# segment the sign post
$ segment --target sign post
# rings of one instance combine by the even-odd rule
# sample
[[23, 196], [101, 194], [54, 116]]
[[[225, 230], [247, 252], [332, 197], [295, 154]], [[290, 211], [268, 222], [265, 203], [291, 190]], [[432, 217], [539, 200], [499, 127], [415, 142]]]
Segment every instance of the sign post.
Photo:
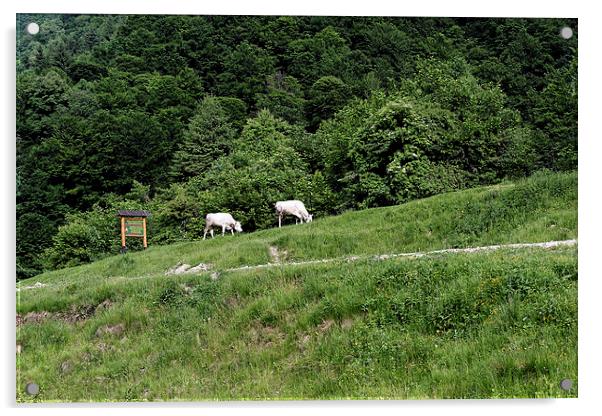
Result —
[[137, 237], [143, 239], [143, 247], [147, 249], [147, 233], [146, 218], [151, 215], [148, 211], [136, 210], [118, 210], [118, 217], [120, 218], [121, 232], [121, 253], [127, 252], [126, 237]]

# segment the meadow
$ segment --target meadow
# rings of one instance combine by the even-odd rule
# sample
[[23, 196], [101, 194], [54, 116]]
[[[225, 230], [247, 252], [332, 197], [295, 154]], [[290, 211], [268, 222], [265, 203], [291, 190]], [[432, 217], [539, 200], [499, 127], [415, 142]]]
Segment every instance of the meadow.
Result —
[[[505, 249], [487, 253], [444, 253], [421, 257], [374, 259], [375, 255], [501, 244], [577, 239], [577, 173], [542, 173], [524, 180], [440, 195], [395, 206], [347, 212], [337, 216], [314, 219], [312, 223], [206, 240], [151, 247], [144, 251], [112, 256], [91, 264], [49, 272], [18, 282], [17, 369], [17, 401], [76, 401], [385, 399], [555, 397], [577, 397], [577, 247]], [[167, 276], [166, 271], [181, 263], [209, 265], [209, 272]], [[24, 385], [33, 381], [41, 387], [37, 397], [24, 394]], [[567, 377], [575, 382], [571, 391], [561, 390], [558, 383]], [[292, 265], [298, 261], [333, 259], [330, 263]], [[278, 262], [278, 266], [267, 268], [229, 269]]]

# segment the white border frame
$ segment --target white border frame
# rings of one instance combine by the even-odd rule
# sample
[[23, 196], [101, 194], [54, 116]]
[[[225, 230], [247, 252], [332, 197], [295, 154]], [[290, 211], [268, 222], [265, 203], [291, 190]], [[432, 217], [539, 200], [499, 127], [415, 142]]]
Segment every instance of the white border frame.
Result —
[[[2, 4], [2, 38], [3, 61], [1, 82], [5, 96], [0, 100], [2, 120], [5, 134], [2, 143], [0, 170], [6, 203], [2, 204], [2, 216], [4, 233], [3, 262], [5, 272], [2, 276], [4, 299], [2, 358], [6, 369], [1, 376], [3, 403], [10, 413], [29, 414], [41, 412], [48, 415], [66, 415], [86, 413], [106, 414], [108, 406], [112, 415], [126, 415], [137, 409], [150, 415], [177, 414], [196, 415], [200, 412], [212, 414], [279, 414], [283, 411], [291, 414], [305, 415], [309, 412], [323, 414], [339, 411], [360, 415], [374, 410], [380, 413], [397, 415], [401, 412], [454, 415], [505, 415], [518, 412], [543, 413], [548, 415], [587, 414], [600, 407], [599, 399], [602, 375], [598, 350], [602, 326], [599, 322], [601, 285], [596, 261], [599, 235], [602, 231], [598, 212], [600, 189], [598, 182], [600, 146], [597, 100], [601, 95], [599, 78], [600, 66], [599, 27], [602, 17], [590, 2], [553, 0], [538, 3], [515, 0], [496, 2], [462, 0], [446, 1], [427, 0], [406, 2], [376, 0], [366, 1], [331, 1], [309, 0], [290, 2], [269, 0], [213, 2], [186, 0], [102, 0], [98, 1], [72, 0], [23, 0], [16, 4]], [[35, 13], [158, 14], [228, 14], [351, 15], [514, 17], [573, 17], [579, 19], [579, 189], [579, 275], [579, 399], [385, 401], [226, 402], [128, 404], [50, 404], [34, 407], [15, 404], [15, 373], [14, 366], [15, 332], [14, 322], [15, 308], [14, 284], [15, 260], [15, 188], [14, 179], [15, 157], [15, 13]]]

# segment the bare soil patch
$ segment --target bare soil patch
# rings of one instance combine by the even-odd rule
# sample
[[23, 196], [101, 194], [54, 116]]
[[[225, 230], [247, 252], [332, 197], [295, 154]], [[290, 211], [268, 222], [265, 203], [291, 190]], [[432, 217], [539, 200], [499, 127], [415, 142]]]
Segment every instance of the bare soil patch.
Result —
[[41, 311], [28, 312], [26, 315], [16, 314], [16, 326], [18, 327], [25, 324], [38, 324], [50, 319], [64, 322], [70, 324], [82, 323], [96, 313], [97, 313], [110, 308], [114, 304], [108, 299], [107, 299], [97, 305], [88, 305], [78, 306], [72, 305], [68, 311], [55, 312]]

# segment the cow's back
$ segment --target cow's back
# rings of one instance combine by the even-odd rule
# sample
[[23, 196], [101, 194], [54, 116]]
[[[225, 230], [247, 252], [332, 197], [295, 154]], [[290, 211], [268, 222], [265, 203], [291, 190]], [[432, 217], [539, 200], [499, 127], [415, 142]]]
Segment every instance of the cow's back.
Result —
[[283, 211], [292, 212], [299, 211], [297, 210], [305, 211], [305, 207], [303, 203], [299, 200], [289, 200], [285, 201], [278, 201], [275, 206], [276, 206], [276, 210], [279, 212]]
[[220, 225], [225, 224], [230, 224], [235, 222], [231, 214], [225, 213], [210, 213], [206, 215], [206, 223], [209, 224], [216, 224]]

